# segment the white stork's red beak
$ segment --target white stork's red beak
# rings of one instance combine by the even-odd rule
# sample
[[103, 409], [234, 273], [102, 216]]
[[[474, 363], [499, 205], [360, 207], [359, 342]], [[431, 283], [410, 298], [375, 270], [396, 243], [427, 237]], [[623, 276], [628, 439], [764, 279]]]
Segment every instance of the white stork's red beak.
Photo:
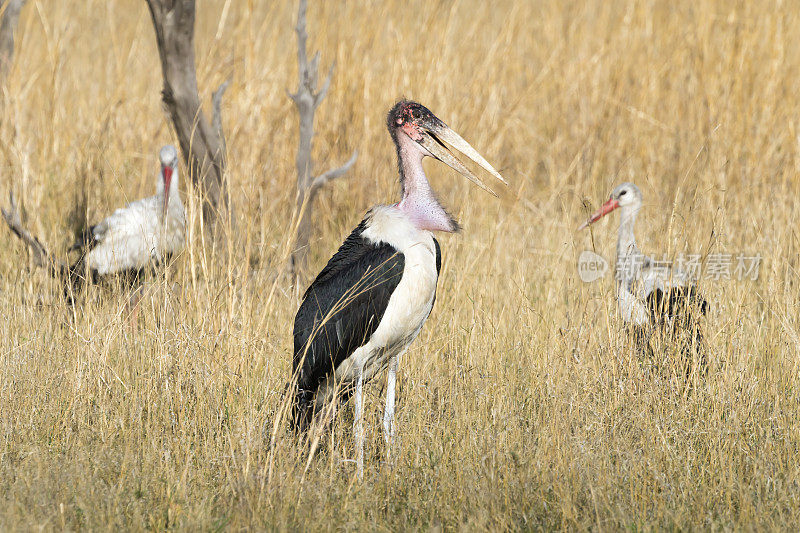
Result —
[[172, 166], [162, 164], [162, 176], [164, 187], [163, 212], [162, 216], [166, 217], [169, 202], [170, 194], [170, 188], [173, 172], [174, 170]]
[[578, 228], [578, 232], [579, 231], [587, 227], [601, 218], [619, 207], [619, 203], [617, 199], [610, 198]]

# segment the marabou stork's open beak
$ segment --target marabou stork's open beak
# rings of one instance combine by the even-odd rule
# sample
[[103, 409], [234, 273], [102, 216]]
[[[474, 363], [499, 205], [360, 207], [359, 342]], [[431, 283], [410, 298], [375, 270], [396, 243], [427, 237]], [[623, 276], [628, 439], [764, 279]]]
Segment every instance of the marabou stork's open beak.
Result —
[[619, 201], [613, 198], [610, 198], [578, 228], [578, 232], [579, 231], [587, 227], [601, 218], [619, 207]]
[[460, 173], [484, 190], [496, 197], [498, 195], [457, 159], [444, 143], [448, 144], [475, 162], [504, 184], [509, 185], [506, 181], [471, 145], [439, 119], [432, 115], [423, 118], [417, 123], [420, 128], [419, 133], [421, 137], [413, 139], [426, 149], [436, 158]]

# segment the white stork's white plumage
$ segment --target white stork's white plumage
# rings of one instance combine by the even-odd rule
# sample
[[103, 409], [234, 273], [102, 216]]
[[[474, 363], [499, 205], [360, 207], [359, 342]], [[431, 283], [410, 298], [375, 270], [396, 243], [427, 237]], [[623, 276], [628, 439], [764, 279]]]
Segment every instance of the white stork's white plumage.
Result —
[[165, 145], [160, 151], [161, 170], [156, 183], [156, 195], [132, 202], [126, 206], [118, 209], [104, 220], [88, 229], [80, 240], [71, 248], [83, 250], [81, 264], [88, 268], [93, 278], [122, 273], [137, 273], [162, 262], [170, 256], [182, 250], [185, 244], [185, 214], [178, 188], [178, 153], [173, 145]]
[[620, 209], [620, 222], [618, 232], [616, 272], [618, 307], [623, 320], [635, 328], [634, 332], [640, 336], [643, 328], [656, 325], [687, 326], [697, 329], [692, 320], [696, 310], [704, 315], [709, 305], [698, 292], [695, 281], [684, 271], [679, 268], [658, 263], [640, 251], [636, 243], [634, 228], [637, 215], [642, 206], [642, 194], [635, 184], [627, 182], [619, 185], [611, 193], [607, 201], [577, 229], [583, 229], [615, 210]]
[[335, 405], [340, 397], [355, 396], [355, 432], [357, 470], [360, 477], [363, 471], [363, 385], [379, 373], [388, 369], [386, 404], [383, 422], [388, 451], [394, 434], [395, 382], [399, 359], [421, 330], [433, 307], [441, 261], [440, 247], [433, 235], [433, 231], [456, 232], [460, 227], [440, 204], [433, 193], [422, 166], [423, 157], [430, 156], [444, 162], [484, 189], [491, 191], [446, 148], [444, 142], [459, 150], [504, 183], [499, 173], [463, 139], [423, 106], [415, 102], [400, 101], [389, 111], [387, 125], [397, 150], [402, 198], [398, 204], [374, 207], [345, 241], [305, 293], [294, 322], [294, 358], [293, 362], [294, 424], [298, 430], [306, 430], [318, 414]]

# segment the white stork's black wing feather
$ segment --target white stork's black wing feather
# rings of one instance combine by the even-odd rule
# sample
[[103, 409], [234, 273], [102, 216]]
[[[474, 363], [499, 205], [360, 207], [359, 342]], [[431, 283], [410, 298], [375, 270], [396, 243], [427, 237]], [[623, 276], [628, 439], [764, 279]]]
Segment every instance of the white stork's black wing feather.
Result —
[[98, 225], [92, 225], [82, 231], [68, 251], [74, 251], [76, 250], [87, 251], [94, 247], [97, 243], [94, 233]]
[[660, 288], [653, 290], [647, 295], [646, 302], [650, 315], [651, 323], [658, 323], [661, 318], [678, 318], [691, 319], [697, 310], [704, 316], [710, 307], [708, 303], [700, 294], [696, 286], [690, 285], [678, 285], [669, 287], [665, 291]]
[[658, 323], [661, 319], [690, 318], [698, 311], [704, 315], [710, 306], [700, 293], [695, 282], [680, 268], [674, 267], [668, 269], [656, 268], [651, 258], [645, 256], [645, 261], [642, 268], [640, 285], [641, 297], [647, 310], [651, 323]]
[[320, 384], [336, 367], [359, 347], [366, 343], [377, 328], [386, 310], [390, 298], [402, 278], [405, 262], [404, 255], [388, 244], [374, 244], [361, 235], [366, 228], [366, 219], [352, 232], [305, 293], [295, 319], [293, 371], [297, 377], [295, 410], [304, 411]]

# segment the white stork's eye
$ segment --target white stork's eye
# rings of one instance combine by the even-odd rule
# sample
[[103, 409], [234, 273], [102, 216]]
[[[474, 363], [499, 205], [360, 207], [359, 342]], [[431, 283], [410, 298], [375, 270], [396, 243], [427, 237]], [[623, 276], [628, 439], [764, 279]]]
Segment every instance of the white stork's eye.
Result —
[[623, 189], [619, 194], [620, 197], [626, 194], [627, 192], [628, 191]]

